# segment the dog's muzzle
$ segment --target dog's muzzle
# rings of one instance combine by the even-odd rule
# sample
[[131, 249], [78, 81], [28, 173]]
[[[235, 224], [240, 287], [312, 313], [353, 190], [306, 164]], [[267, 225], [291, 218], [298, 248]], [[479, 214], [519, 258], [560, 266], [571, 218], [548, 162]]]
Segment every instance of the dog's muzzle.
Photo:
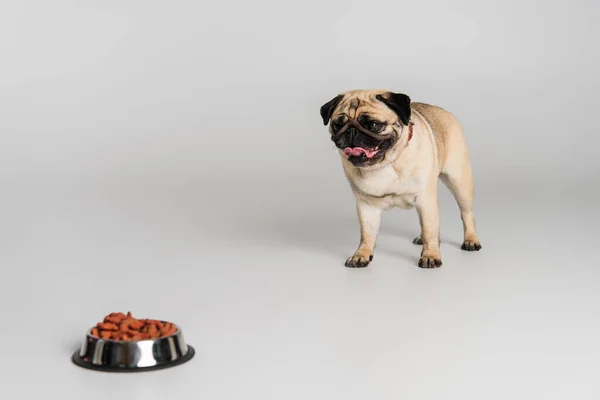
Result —
[[350, 126], [345, 130], [332, 136], [332, 139], [338, 148], [343, 151], [343, 154], [350, 159], [356, 161], [362, 160], [366, 161], [374, 159], [376, 156], [381, 155], [384, 150], [381, 146], [386, 143], [386, 139], [379, 139], [369, 134], [354, 126]]

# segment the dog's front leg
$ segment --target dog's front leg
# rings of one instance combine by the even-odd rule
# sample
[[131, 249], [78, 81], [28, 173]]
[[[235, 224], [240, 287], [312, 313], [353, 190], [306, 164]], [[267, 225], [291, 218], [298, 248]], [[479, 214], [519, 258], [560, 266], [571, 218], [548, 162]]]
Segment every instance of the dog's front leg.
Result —
[[440, 253], [440, 232], [439, 209], [437, 186], [437, 181], [436, 184], [425, 190], [418, 198], [416, 206], [421, 227], [421, 235], [423, 246], [421, 257], [417, 265], [422, 268], [439, 268], [442, 264]]
[[354, 255], [346, 260], [345, 266], [351, 268], [362, 268], [367, 266], [373, 259], [375, 244], [381, 221], [383, 209], [368, 203], [361, 199], [357, 199], [357, 211], [360, 224], [361, 234], [360, 244]]

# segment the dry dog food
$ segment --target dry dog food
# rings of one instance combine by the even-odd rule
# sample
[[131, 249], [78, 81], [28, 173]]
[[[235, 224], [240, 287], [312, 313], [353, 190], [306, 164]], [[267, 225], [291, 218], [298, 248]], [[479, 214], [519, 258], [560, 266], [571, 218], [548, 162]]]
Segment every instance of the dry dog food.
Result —
[[149, 319], [137, 319], [132, 316], [130, 312], [126, 314], [120, 313], [112, 313], [106, 316], [103, 321], [98, 323], [91, 331], [92, 336], [108, 340], [135, 341], [164, 337], [172, 335], [178, 330], [176, 324]]

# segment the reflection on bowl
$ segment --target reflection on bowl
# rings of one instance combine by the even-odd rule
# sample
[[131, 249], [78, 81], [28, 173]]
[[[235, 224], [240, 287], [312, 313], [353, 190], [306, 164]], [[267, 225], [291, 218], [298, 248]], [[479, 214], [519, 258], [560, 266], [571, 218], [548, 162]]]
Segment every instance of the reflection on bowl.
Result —
[[192, 359], [195, 353], [194, 349], [185, 342], [180, 328], [172, 335], [158, 338], [136, 341], [123, 341], [98, 338], [92, 335], [90, 330], [86, 333], [86, 338], [79, 351], [73, 353], [72, 360], [76, 365], [93, 370], [109, 372], [136, 372], [154, 370], [167, 368], [182, 364]]

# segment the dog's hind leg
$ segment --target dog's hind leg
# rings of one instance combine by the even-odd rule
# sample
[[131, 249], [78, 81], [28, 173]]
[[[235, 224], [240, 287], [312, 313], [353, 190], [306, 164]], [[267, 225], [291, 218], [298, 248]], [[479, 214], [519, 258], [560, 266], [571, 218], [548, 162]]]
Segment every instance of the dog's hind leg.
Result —
[[449, 188], [457, 202], [460, 210], [464, 231], [464, 241], [460, 249], [468, 251], [479, 251], [482, 247], [477, 237], [475, 219], [473, 209], [474, 185], [471, 166], [468, 154], [465, 147], [465, 154], [457, 160], [449, 160], [442, 172], [440, 178], [445, 185]]

